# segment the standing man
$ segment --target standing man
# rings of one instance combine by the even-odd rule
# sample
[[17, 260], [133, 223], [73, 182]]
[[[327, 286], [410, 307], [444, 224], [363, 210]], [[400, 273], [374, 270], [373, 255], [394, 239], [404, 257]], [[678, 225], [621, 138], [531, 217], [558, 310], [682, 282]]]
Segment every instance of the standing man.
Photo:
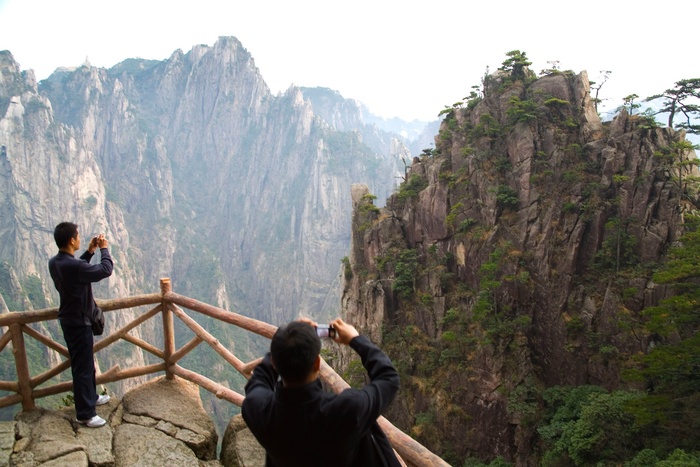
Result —
[[392, 467], [400, 465], [388, 440], [376, 420], [393, 400], [399, 388], [399, 376], [388, 357], [365, 336], [361, 336], [353, 326], [337, 318], [331, 324], [335, 330], [335, 341], [353, 348], [360, 356], [371, 381], [362, 390], [348, 389], [337, 395], [325, 392], [319, 379], [321, 343], [313, 322], [306, 320], [295, 321], [279, 328], [271, 340], [270, 351], [256, 368], [245, 388], [246, 397], [242, 406], [242, 415], [251, 431], [266, 451], [266, 467], [351, 467]]
[[[76, 416], [78, 422], [93, 428], [105, 425], [106, 421], [97, 415], [94, 407], [107, 403], [111, 398], [107, 395], [97, 396], [93, 350], [93, 336], [91, 324], [92, 313], [95, 306], [91, 284], [111, 276], [113, 269], [113, 263], [108, 250], [108, 243], [103, 234], [92, 238], [86, 251], [77, 260], [73, 255], [80, 249], [81, 240], [77, 225], [69, 222], [62, 222], [55, 227], [54, 238], [59, 250], [58, 254], [49, 260], [49, 270], [55, 286], [59, 293], [60, 303], [58, 316], [70, 356]], [[101, 260], [99, 264], [90, 265], [90, 261], [98, 247], [101, 251]]]

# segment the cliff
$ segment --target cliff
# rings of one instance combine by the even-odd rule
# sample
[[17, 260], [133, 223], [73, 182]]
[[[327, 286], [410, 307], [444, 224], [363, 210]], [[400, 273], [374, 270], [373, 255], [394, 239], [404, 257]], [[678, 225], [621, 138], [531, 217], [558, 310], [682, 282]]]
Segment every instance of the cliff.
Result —
[[[235, 38], [221, 38], [213, 47], [196, 46], [188, 53], [177, 51], [166, 61], [127, 60], [108, 70], [84, 65], [73, 70], [61, 69], [38, 85], [31, 71], [21, 71], [9, 52], [2, 52], [0, 94], [3, 218], [8, 220], [0, 231], [3, 247], [0, 260], [22, 280], [33, 275], [41, 280], [41, 295], [50, 300], [56, 298], [45, 276], [45, 259], [54, 249], [47, 235], [55, 221], [70, 216], [87, 232], [105, 231], [120, 259], [120, 274], [111, 279], [109, 294], [115, 296], [136, 292], [159, 277], [172, 276], [188, 292], [223, 305], [239, 308], [261, 319], [279, 321], [289, 319], [299, 313], [328, 314], [338, 292], [333, 283], [349, 241], [349, 183], [364, 180], [382, 200], [390, 194], [409, 154], [399, 135], [391, 134], [365, 122], [359, 104], [338, 97], [341, 107], [310, 99], [321, 91], [291, 87], [284, 95], [272, 96], [250, 55]], [[22, 303], [21, 292], [7, 287], [2, 296], [14, 294], [13, 309], [31, 308], [31, 303]]]
[[[345, 270], [342, 308], [348, 320], [358, 324], [387, 350], [402, 374], [402, 389], [389, 417], [427, 447], [458, 466], [471, 456], [490, 461], [499, 456], [517, 465], [538, 465], [537, 422], [543, 411], [542, 390], [547, 387], [590, 384], [613, 390], [622, 386], [621, 373], [631, 356], [648, 350], [651, 336], [642, 331], [642, 311], [669, 293], [650, 279], [655, 266], [682, 233], [684, 211], [697, 209], [697, 193], [681, 191], [667, 160], [660, 156], [686, 135], [657, 125], [650, 118], [621, 112], [612, 123], [603, 126], [591, 103], [587, 73], [560, 72], [536, 79], [531, 73], [517, 79], [501, 71], [486, 78], [481, 93], [447, 110], [433, 149], [414, 160], [406, 180], [381, 209], [375, 205], [366, 186], [354, 186], [352, 250]], [[687, 164], [681, 169], [683, 177], [698, 174], [696, 164]], [[691, 149], [677, 154], [681, 161], [696, 158]], [[341, 355], [349, 376], [353, 374], [348, 355]]]
[[[60, 69], [39, 84], [31, 71], [22, 71], [8, 50], [0, 54], [0, 311], [37, 309], [57, 304], [57, 295], [47, 273], [46, 261], [56, 250], [52, 237], [53, 226], [66, 219], [78, 223], [84, 237], [101, 232], [108, 236], [116, 274], [94, 287], [97, 298], [110, 298], [146, 292], [162, 277], [171, 277], [182, 293], [277, 325], [304, 313], [321, 321], [338, 312], [340, 259], [347, 255], [350, 233], [350, 183], [365, 181], [382, 200], [391, 193], [409, 155], [401, 138], [366, 123], [359, 105], [338, 96], [326, 103], [306, 96], [315, 90], [290, 87], [285, 93], [272, 96], [250, 54], [237, 39], [223, 36], [212, 46], [197, 45], [186, 53], [179, 50], [163, 61], [128, 59], [108, 70], [85, 64], [74, 69]], [[110, 367], [123, 358], [143, 363], [146, 358], [137, 347], [124, 354], [101, 356], [101, 366]], [[203, 355], [200, 363], [223, 372], [216, 377], [239, 385], [237, 378]], [[236, 340], [241, 349], [257, 344], [229, 329], [222, 329], [223, 339]], [[137, 337], [150, 340], [159, 334], [150, 324], [135, 331]], [[35, 355], [36, 362], [57, 360], [56, 354]], [[61, 334], [56, 325], [44, 331], [54, 336]], [[133, 320], [128, 311], [117, 325]]]

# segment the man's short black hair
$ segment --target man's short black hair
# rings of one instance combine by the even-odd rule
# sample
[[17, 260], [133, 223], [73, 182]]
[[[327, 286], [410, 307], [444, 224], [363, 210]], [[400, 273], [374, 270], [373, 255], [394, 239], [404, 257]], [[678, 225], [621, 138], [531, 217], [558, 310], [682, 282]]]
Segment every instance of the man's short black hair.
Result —
[[320, 352], [321, 342], [313, 326], [299, 321], [295, 321], [283, 326], [279, 327], [272, 339], [270, 349], [272, 361], [279, 375], [287, 382], [296, 383], [303, 382], [312, 371], [314, 363]]
[[78, 234], [78, 227], [76, 224], [69, 222], [62, 222], [55, 227], [54, 232], [54, 238], [57, 245], [59, 249], [67, 247], [71, 239], [76, 237]]

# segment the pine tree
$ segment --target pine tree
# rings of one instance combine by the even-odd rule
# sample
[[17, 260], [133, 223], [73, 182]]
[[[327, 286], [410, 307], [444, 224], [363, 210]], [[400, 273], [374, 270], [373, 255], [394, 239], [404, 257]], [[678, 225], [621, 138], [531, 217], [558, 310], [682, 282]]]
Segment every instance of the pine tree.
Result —
[[683, 122], [679, 123], [676, 127], [685, 129], [688, 133], [700, 134], [700, 125], [692, 123], [691, 119], [700, 115], [700, 104], [691, 101], [700, 99], [700, 78], [679, 80], [675, 84], [675, 88], [666, 90], [662, 93], [651, 96], [645, 100], [648, 101], [660, 98], [664, 98], [663, 107], [657, 113], [668, 113], [668, 127], [674, 127], [673, 122], [676, 115], [683, 114], [684, 118]]

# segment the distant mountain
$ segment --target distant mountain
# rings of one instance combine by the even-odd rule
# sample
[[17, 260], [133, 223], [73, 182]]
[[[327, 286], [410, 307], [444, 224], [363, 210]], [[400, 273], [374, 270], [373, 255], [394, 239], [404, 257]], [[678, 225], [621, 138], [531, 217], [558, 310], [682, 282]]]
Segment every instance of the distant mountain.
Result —
[[[157, 291], [160, 277], [172, 277], [173, 290], [277, 325], [303, 314], [323, 321], [339, 313], [339, 283], [341, 260], [349, 252], [351, 217], [350, 184], [368, 183], [373, 195], [383, 202], [393, 191], [411, 158], [408, 139], [376, 125], [363, 106], [330, 90], [290, 87], [283, 95], [272, 95], [250, 54], [236, 38], [221, 37], [213, 46], [197, 45], [185, 54], [179, 49], [164, 61], [128, 59], [107, 70], [88, 65], [60, 69], [39, 84], [31, 71], [21, 71], [9, 51], [0, 52], [0, 296], [0, 311], [29, 309], [57, 304], [57, 297], [47, 272], [47, 260], [56, 250], [51, 233], [58, 221], [77, 221], [84, 237], [100, 232], [107, 234], [116, 263], [114, 276], [96, 288], [96, 296], [105, 298]], [[247, 349], [249, 342], [229, 329], [222, 329], [226, 346], [237, 336], [237, 349]], [[137, 347], [129, 358], [142, 362], [145, 357]], [[124, 356], [107, 355], [104, 364], [110, 365]]]

